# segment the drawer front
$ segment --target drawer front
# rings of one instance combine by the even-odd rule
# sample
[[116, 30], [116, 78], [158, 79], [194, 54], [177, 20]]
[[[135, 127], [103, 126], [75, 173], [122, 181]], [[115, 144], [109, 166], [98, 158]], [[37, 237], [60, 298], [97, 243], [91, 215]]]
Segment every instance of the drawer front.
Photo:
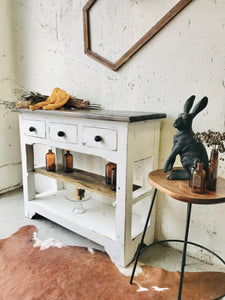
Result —
[[68, 124], [54, 123], [50, 123], [49, 126], [49, 138], [55, 141], [59, 141], [61, 142], [77, 144], [77, 131], [78, 133], [77, 125]]
[[83, 128], [83, 132], [82, 143], [84, 146], [95, 148], [108, 150], [115, 151], [117, 150], [117, 132], [118, 131], [109, 129], [101, 128], [84, 126]]
[[35, 137], [41, 138], [45, 138], [45, 123], [44, 121], [28, 120], [23, 120], [23, 131], [25, 135]]

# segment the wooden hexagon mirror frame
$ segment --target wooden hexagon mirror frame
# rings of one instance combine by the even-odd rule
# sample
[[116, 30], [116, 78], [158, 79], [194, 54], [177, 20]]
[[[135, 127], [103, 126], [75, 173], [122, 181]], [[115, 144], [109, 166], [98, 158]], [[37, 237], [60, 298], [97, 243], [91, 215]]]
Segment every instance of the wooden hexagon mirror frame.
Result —
[[116, 71], [124, 64], [142, 47], [151, 39], [163, 28], [183, 9], [193, 0], [181, 0], [170, 10], [140, 39], [125, 53], [114, 63], [110, 61], [96, 53], [91, 50], [90, 26], [89, 15], [89, 11], [93, 5], [98, 1], [96, 0], [89, 0], [83, 8], [83, 24], [84, 46], [84, 53], [114, 71]]

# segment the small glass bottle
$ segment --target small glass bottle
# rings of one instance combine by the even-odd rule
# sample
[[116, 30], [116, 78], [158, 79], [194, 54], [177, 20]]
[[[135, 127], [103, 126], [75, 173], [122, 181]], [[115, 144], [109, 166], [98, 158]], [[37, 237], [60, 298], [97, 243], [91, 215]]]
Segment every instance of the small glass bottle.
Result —
[[55, 154], [51, 151], [53, 150], [49, 149], [48, 152], [45, 157], [46, 159], [46, 170], [49, 171], [55, 171]]
[[207, 183], [207, 189], [211, 191], [215, 191], [216, 190], [217, 178], [218, 160], [218, 150], [216, 149], [212, 149], [210, 157], [208, 172]]
[[63, 168], [64, 172], [70, 173], [73, 172], [73, 155], [69, 152], [71, 151], [67, 150], [63, 157]]
[[116, 164], [111, 162], [110, 162], [106, 164], [105, 169], [105, 178], [106, 184], [112, 185], [111, 184], [111, 172], [113, 168], [116, 168]]
[[193, 173], [196, 169], [197, 167], [197, 163], [201, 162], [200, 161], [199, 159], [194, 159], [193, 166], [191, 168], [190, 176], [189, 183], [189, 187], [192, 187]]
[[201, 163], [197, 163], [197, 167], [195, 171], [193, 172], [192, 187], [192, 192], [201, 194], [205, 192], [206, 180], [206, 173], [204, 169], [203, 168], [203, 164]]
[[116, 172], [117, 172], [116, 168], [113, 168], [111, 172], [111, 189], [114, 191], [116, 191], [116, 180], [117, 182], [116, 178], [117, 176]]

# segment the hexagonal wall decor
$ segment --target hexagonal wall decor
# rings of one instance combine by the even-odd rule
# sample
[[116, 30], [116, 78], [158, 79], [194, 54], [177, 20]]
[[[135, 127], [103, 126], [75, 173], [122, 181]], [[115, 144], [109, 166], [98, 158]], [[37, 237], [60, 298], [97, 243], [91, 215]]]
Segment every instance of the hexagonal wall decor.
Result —
[[97, 61], [102, 64], [114, 71], [116, 71], [124, 64], [141, 48], [159, 32], [163, 28], [183, 9], [193, 0], [181, 0], [175, 5], [142, 37], [127, 51], [114, 63], [105, 58], [98, 54], [92, 51], [91, 47], [90, 26], [90, 20], [89, 16], [91, 7], [98, 1], [96, 0], [89, 0], [83, 8], [83, 25], [84, 47], [84, 53]]

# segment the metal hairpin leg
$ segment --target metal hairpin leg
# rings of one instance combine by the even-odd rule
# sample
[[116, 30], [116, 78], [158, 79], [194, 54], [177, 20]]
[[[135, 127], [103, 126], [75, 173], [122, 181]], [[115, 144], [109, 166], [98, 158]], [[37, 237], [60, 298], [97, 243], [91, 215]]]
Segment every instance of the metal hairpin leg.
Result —
[[140, 244], [138, 246], [136, 258], [132, 273], [130, 281], [130, 284], [132, 284], [133, 279], [135, 272], [138, 260], [141, 253], [142, 247], [143, 249], [144, 240], [146, 232], [148, 225], [152, 210], [154, 203], [156, 197], [157, 189], [155, 189], [152, 200], [149, 210], [149, 211], [146, 221], [144, 229], [141, 240]]
[[[151, 214], [155, 199], [157, 191], [157, 189], [155, 189], [155, 190], [152, 201], [147, 218], [144, 229], [141, 241], [137, 249], [137, 254], [130, 281], [130, 284], [132, 284], [133, 279], [140, 254], [148, 248], [153, 246], [157, 244], [168, 242], [182, 242], [184, 243], [183, 248], [182, 259], [181, 270], [179, 288], [178, 300], [181, 300], [182, 289], [183, 283], [184, 274], [184, 270], [186, 262], [186, 256], [187, 244], [190, 244], [201, 248], [209, 252], [214, 255], [224, 264], [225, 264], [225, 260], [209, 249], [198, 244], [191, 242], [188, 241], [189, 228], [190, 222], [192, 204], [188, 202], [187, 209], [186, 224], [184, 240], [164, 240], [155, 242], [147, 246], [143, 247], [144, 243], [144, 239], [148, 224]], [[218, 300], [225, 296], [225, 294], [215, 299], [213, 300]]]
[[190, 218], [191, 214], [191, 210], [192, 204], [188, 202], [187, 211], [186, 225], [185, 234], [183, 250], [182, 261], [181, 269], [180, 280], [179, 289], [178, 300], [181, 300], [182, 289], [184, 273], [184, 270], [186, 262], [186, 253], [188, 237], [189, 230]]

